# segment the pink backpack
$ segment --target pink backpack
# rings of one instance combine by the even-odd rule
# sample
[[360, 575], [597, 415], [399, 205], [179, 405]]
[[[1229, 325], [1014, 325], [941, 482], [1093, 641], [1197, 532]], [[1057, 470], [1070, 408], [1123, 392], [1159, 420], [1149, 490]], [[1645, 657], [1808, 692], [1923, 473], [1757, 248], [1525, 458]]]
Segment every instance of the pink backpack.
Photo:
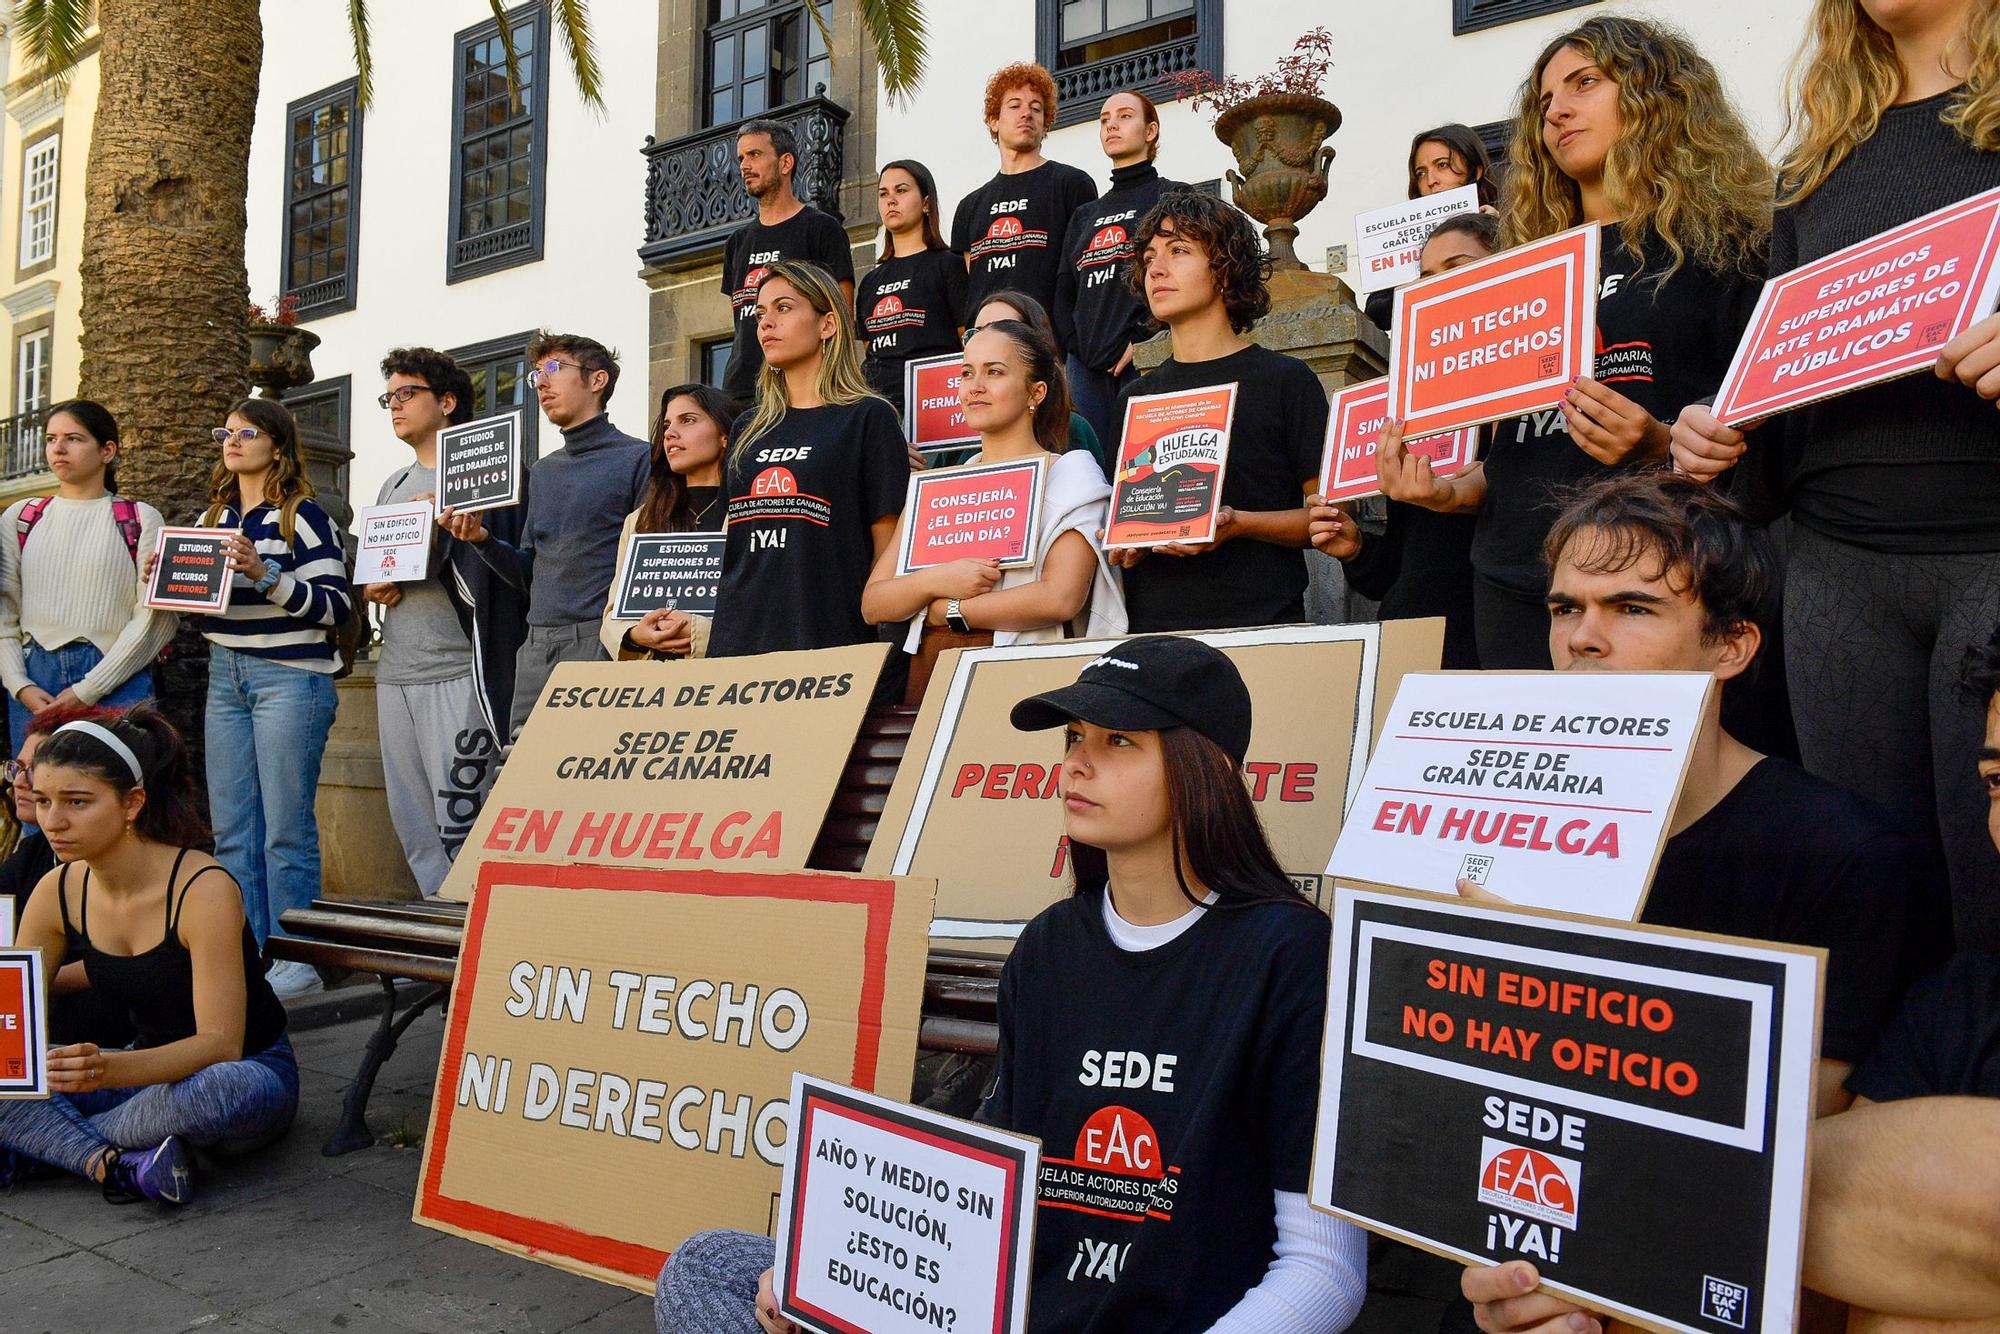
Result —
[[[113, 494], [111, 498], [112, 516], [122, 535], [129, 554], [133, 559], [136, 569], [142, 528], [135, 502]], [[30, 499], [25, 503], [17, 520], [17, 532], [20, 548], [24, 550], [31, 530], [43, 515], [52, 497], [42, 496]]]

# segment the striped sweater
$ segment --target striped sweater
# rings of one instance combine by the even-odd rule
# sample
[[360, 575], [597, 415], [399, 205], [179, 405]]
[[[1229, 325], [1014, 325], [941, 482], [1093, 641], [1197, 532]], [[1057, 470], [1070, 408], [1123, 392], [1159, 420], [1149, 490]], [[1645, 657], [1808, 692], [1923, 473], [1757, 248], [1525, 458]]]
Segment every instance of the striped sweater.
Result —
[[266, 563], [280, 570], [276, 583], [260, 594], [242, 573], [234, 574], [229, 606], [224, 614], [199, 617], [197, 627], [211, 643], [306, 670], [330, 674], [339, 666], [330, 632], [353, 615], [353, 595], [342, 542], [327, 513], [311, 499], [298, 505], [293, 542], [287, 545], [281, 533], [279, 508], [268, 504], [256, 506], [239, 522], [236, 506], [225, 507], [212, 527], [241, 528]]

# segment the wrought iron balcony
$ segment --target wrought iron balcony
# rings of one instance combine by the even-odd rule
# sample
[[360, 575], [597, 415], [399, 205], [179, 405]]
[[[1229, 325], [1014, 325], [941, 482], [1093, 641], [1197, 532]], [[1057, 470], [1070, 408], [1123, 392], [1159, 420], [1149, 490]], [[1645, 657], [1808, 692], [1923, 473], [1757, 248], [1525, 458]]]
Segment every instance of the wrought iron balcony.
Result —
[[[720, 251], [731, 232], [756, 214], [755, 202], [745, 193], [736, 161], [736, 142], [741, 120], [664, 142], [646, 138], [645, 241], [638, 253], [645, 265], [658, 266]], [[844, 128], [850, 112], [820, 94], [758, 116], [787, 125], [799, 141], [793, 188], [801, 199], [843, 222], [838, 191], [843, 173]]]
[[38, 411], [0, 419], [0, 469], [0, 480], [14, 480], [44, 471], [47, 467], [43, 413]]

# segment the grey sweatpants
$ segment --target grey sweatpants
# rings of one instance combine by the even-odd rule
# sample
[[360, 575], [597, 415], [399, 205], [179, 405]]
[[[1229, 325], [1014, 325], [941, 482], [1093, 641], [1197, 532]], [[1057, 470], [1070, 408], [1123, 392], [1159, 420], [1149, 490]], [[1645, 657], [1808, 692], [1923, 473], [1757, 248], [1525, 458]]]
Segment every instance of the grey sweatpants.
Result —
[[406, 860], [423, 896], [437, 893], [483, 802], [499, 767], [499, 744], [485, 723], [471, 673], [444, 681], [405, 685], [377, 682], [376, 697], [380, 743], [388, 808]]
[[761, 1334], [754, 1310], [761, 1274], [775, 1263], [775, 1242], [766, 1236], [730, 1230], [712, 1230], [689, 1237], [667, 1260], [656, 1285], [655, 1313], [657, 1334]]
[[599, 639], [602, 623], [596, 620], [564, 626], [526, 626], [526, 635], [517, 652], [514, 690], [511, 711], [509, 743], [518, 735], [544, 688], [554, 667], [559, 663], [608, 660]]
[[1787, 571], [1784, 613], [1787, 674], [1802, 760], [1809, 771], [1875, 800], [1944, 860], [1958, 949], [2000, 951], [2000, 860], [1986, 828], [1987, 798], [1976, 778], [1988, 702], [1963, 686], [1967, 650], [1987, 644], [2000, 624], [2000, 552], [1938, 555], [1886, 554], [1855, 547], [1795, 524]]

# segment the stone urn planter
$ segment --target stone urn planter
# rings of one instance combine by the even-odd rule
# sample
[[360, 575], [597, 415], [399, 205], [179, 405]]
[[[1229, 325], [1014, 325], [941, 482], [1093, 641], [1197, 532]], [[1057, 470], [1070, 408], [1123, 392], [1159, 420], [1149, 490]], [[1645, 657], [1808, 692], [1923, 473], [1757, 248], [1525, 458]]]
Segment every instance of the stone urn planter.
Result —
[[1326, 169], [1335, 152], [1326, 142], [1342, 123], [1339, 108], [1320, 97], [1294, 93], [1275, 93], [1249, 97], [1226, 110], [1215, 120], [1214, 133], [1234, 154], [1239, 170], [1227, 172], [1235, 204], [1264, 225], [1268, 248], [1276, 271], [1305, 269], [1294, 250], [1299, 220], [1321, 202], [1327, 193]]
[[250, 354], [250, 379], [265, 397], [276, 397], [286, 391], [312, 382], [316, 376], [309, 357], [321, 341], [318, 335], [301, 327], [270, 322], [252, 321], [248, 327]]

